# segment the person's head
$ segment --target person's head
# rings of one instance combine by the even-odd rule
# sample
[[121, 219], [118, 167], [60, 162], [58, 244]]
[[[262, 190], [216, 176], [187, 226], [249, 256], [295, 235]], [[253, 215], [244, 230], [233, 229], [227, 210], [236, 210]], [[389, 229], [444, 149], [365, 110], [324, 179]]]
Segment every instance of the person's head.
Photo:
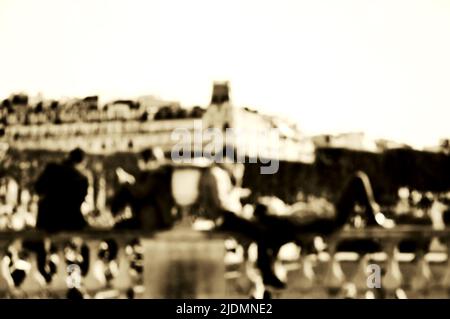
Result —
[[85, 156], [85, 152], [80, 148], [76, 148], [69, 152], [69, 153], [67, 157], [66, 162], [76, 167], [82, 166], [84, 164]]
[[143, 171], [149, 170], [153, 170], [158, 168], [164, 163], [165, 159], [164, 153], [162, 149], [158, 147], [154, 147], [156, 148], [149, 148], [145, 149], [140, 153], [140, 157], [138, 161], [138, 165], [140, 170]]

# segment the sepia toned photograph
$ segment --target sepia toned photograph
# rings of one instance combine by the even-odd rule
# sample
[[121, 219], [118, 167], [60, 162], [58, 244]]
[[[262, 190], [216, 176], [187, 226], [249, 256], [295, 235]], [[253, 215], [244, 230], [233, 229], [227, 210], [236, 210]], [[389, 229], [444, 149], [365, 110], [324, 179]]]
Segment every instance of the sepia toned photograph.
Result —
[[[0, 0], [0, 299], [21, 299], [182, 299], [171, 312], [181, 315], [277, 314], [270, 302], [280, 299], [450, 299], [450, 0], [401, 0], [227, 0]], [[221, 307], [188, 304], [190, 300], [265, 300], [256, 304], [221, 303]]]

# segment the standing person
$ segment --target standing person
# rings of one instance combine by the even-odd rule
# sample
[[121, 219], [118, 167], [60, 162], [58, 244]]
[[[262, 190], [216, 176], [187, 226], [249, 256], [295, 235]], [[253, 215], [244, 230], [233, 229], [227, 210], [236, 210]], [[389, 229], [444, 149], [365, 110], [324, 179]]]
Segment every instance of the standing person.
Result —
[[38, 212], [36, 228], [50, 232], [81, 230], [86, 227], [87, 223], [82, 214], [81, 210], [81, 206], [87, 194], [88, 188], [88, 178], [82, 173], [82, 169], [84, 162], [85, 154], [82, 149], [76, 148], [70, 152], [67, 158], [61, 163], [49, 163], [39, 177], [35, 185], [36, 192], [39, 196]]
[[[79, 147], [70, 152], [65, 160], [60, 163], [49, 163], [45, 168], [43, 172], [38, 178], [35, 184], [35, 190], [39, 198], [36, 228], [50, 233], [64, 231], [70, 231], [81, 230], [86, 227], [87, 223], [81, 212], [81, 206], [86, 196], [88, 188], [88, 180], [82, 172], [85, 154]], [[52, 273], [48, 258], [50, 251], [46, 240], [28, 240], [24, 242], [24, 247], [36, 253], [39, 271], [45, 278], [50, 282]]]

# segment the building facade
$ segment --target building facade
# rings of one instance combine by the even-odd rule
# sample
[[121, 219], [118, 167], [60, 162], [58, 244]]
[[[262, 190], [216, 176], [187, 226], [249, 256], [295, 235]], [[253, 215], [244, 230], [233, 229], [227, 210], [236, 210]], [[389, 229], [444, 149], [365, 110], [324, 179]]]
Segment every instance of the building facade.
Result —
[[[2, 139], [16, 149], [41, 149], [59, 151], [68, 151], [78, 146], [93, 154], [105, 154], [119, 152], [137, 152], [147, 147], [160, 147], [166, 152], [170, 152], [174, 146], [180, 143], [176, 133], [181, 131], [189, 133], [193, 137], [200, 134], [202, 138], [200, 143], [194, 138], [190, 141], [193, 152], [204, 148], [211, 140], [211, 135], [204, 132], [213, 129], [223, 133], [230, 132], [221, 143], [231, 145], [240, 153], [248, 157], [275, 157], [282, 161], [314, 162], [314, 145], [295, 125], [277, 117], [265, 115], [253, 110], [233, 105], [230, 99], [229, 83], [225, 82], [214, 83], [210, 105], [205, 109], [198, 107], [189, 109], [181, 108], [176, 102], [167, 102], [147, 97], [135, 102], [125, 100], [112, 102], [102, 107], [97, 106], [98, 98], [92, 97], [76, 100], [67, 105], [54, 110], [48, 107], [42, 112], [30, 112], [48, 121], [7, 121]], [[14, 117], [14, 113], [10, 113], [9, 117]]]

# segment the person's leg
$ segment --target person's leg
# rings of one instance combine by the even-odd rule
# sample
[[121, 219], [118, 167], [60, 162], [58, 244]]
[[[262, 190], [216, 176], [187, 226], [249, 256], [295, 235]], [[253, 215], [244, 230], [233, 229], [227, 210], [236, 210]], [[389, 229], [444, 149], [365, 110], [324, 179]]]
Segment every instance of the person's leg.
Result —
[[294, 215], [280, 216], [268, 214], [266, 206], [264, 210], [259, 204], [259, 209], [254, 211], [257, 212], [256, 216], [260, 222], [268, 227], [270, 233], [269, 237], [272, 241], [277, 242], [280, 247], [285, 243], [292, 241], [296, 241], [298, 234], [318, 233], [321, 234], [332, 232], [336, 227], [336, 223], [334, 219], [317, 217], [316, 219], [311, 219], [306, 222], [304, 218]]
[[218, 228], [219, 231], [230, 232], [235, 234], [238, 236], [243, 236], [257, 242], [258, 252], [257, 266], [261, 271], [264, 283], [278, 288], [282, 288], [286, 285], [273, 273], [274, 252], [278, 250], [280, 245], [276, 244], [280, 242], [280, 240], [274, 237], [274, 232], [270, 230], [269, 225], [265, 225], [257, 221], [250, 221], [235, 215], [234, 213], [223, 211], [221, 214], [223, 220], [221, 224]]
[[240, 235], [242, 235], [251, 239], [258, 242], [264, 240], [266, 236], [265, 235], [267, 231], [266, 227], [263, 225], [240, 217], [231, 212], [225, 211], [221, 211], [222, 220], [221, 224], [216, 228], [221, 231], [234, 233]]
[[347, 223], [354, 211], [355, 205], [357, 203], [365, 208], [369, 224], [377, 224], [375, 217], [378, 212], [379, 214], [378, 207], [379, 207], [375, 200], [369, 178], [364, 172], [358, 171], [348, 181], [339, 199], [335, 205], [335, 209], [336, 215], [334, 219], [325, 218], [327, 219], [318, 218], [307, 223], [299, 222], [295, 223], [295, 219], [293, 220], [295, 227], [297, 233], [310, 233], [329, 234], [341, 228]]
[[317, 217], [317, 219], [307, 221], [297, 216], [275, 216], [267, 214], [267, 208], [263, 205], [258, 205], [255, 209], [255, 214], [262, 224], [267, 225], [270, 229], [271, 234], [268, 238], [282, 238], [285, 243], [296, 238], [297, 234], [317, 233], [318, 234], [329, 234], [343, 227], [350, 217], [354, 210], [355, 202], [364, 206], [370, 223], [375, 222], [375, 215], [378, 211], [369, 178], [364, 172], [356, 172], [350, 179], [343, 191], [340, 198], [335, 206], [336, 216], [334, 219]]
[[344, 225], [354, 210], [354, 205], [357, 203], [363, 206], [370, 224], [376, 223], [375, 214], [378, 213], [379, 207], [375, 200], [371, 184], [369, 178], [366, 173], [359, 171], [350, 179], [339, 200], [336, 204], [336, 221], [337, 225]]

